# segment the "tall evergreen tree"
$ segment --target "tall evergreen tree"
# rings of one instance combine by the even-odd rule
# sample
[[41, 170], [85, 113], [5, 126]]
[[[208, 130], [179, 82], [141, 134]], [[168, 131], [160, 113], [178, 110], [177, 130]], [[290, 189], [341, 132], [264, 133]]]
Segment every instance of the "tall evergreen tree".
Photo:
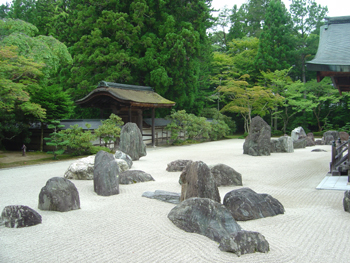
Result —
[[316, 54], [318, 45], [319, 33], [319, 29], [322, 24], [322, 22], [328, 11], [327, 7], [323, 7], [312, 0], [292, 0], [292, 4], [290, 6], [290, 12], [292, 17], [293, 23], [293, 28], [295, 39], [296, 46], [296, 50], [293, 52], [295, 57], [295, 63], [296, 67], [294, 71], [295, 71], [297, 75], [296, 78], [301, 79], [304, 83], [308, 80], [306, 78], [305, 61], [310, 59]]
[[263, 30], [259, 39], [259, 47], [255, 62], [255, 66], [258, 70], [267, 71], [272, 71], [290, 68], [291, 63], [289, 55], [291, 51], [290, 34], [291, 27], [290, 18], [284, 5], [280, 0], [271, 0], [266, 11], [266, 12]]

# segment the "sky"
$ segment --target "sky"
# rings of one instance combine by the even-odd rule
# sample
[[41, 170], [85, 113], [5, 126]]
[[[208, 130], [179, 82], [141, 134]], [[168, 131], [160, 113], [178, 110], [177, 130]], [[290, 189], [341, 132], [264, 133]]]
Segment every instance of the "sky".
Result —
[[[328, 16], [332, 17], [335, 16], [350, 16], [350, 0], [316, 0], [314, 1], [322, 6], [327, 6], [328, 8]], [[220, 9], [224, 7], [225, 5], [229, 8], [231, 8], [236, 4], [238, 7], [243, 3], [247, 2], [247, 0], [212, 0], [212, 6], [216, 9]], [[292, 0], [283, 0], [283, 1], [288, 8], [291, 1]], [[0, 0], [0, 4], [3, 4], [7, 2], [10, 2], [10, 0]]]
[[[328, 15], [326, 15], [330, 17], [339, 16], [350, 16], [350, 0], [315, 0], [316, 3], [321, 5], [322, 6], [327, 6], [328, 8]], [[232, 8], [235, 4], [239, 7], [242, 4], [247, 2], [247, 0], [212, 0], [212, 6], [216, 9], [220, 9], [224, 7], [225, 5], [229, 8]], [[283, 1], [288, 9], [289, 5], [292, 1], [290, 0], [283, 0]]]

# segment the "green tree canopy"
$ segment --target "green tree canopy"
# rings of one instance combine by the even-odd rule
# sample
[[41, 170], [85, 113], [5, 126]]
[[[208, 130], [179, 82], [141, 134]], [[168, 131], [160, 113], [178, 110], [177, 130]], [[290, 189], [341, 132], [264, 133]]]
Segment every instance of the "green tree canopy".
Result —
[[291, 65], [289, 56], [291, 48], [290, 39], [291, 27], [290, 18], [284, 5], [280, 0], [271, 0], [267, 8], [265, 18], [263, 29], [259, 39], [259, 49], [255, 61], [255, 65], [257, 69], [264, 71], [270, 70], [271, 72], [278, 70], [289, 68]]

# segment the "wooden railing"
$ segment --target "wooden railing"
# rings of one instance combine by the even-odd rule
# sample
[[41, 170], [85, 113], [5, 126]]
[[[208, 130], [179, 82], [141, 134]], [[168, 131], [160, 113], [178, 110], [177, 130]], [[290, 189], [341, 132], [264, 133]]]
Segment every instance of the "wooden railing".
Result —
[[350, 140], [348, 141], [343, 142], [342, 143], [340, 139], [337, 140], [332, 142], [332, 154], [330, 166], [330, 173], [334, 176], [344, 175], [348, 175], [350, 170], [350, 163], [349, 144]]

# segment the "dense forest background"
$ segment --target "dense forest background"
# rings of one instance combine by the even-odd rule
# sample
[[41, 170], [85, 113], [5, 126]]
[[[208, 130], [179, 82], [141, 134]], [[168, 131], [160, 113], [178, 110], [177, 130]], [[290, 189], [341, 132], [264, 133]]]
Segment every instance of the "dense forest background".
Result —
[[[84, 109], [74, 106], [74, 101], [81, 98], [94, 89], [101, 80], [120, 83], [151, 86], [161, 95], [176, 102], [176, 109], [203, 116], [210, 117], [220, 112], [230, 117], [236, 122], [237, 132], [249, 132], [249, 125], [252, 117], [260, 114], [271, 126], [274, 134], [287, 133], [300, 125], [307, 131], [321, 131], [329, 129], [346, 129], [350, 118], [347, 113], [349, 101], [348, 94], [339, 95], [327, 77], [321, 83], [316, 83], [316, 72], [306, 71], [305, 62], [315, 57], [319, 39], [319, 31], [328, 9], [311, 0], [292, 0], [289, 11], [280, 0], [249, 0], [239, 8], [235, 6], [215, 11], [211, 6], [211, 0], [114, 0], [104, 1], [82, 0], [15, 0], [9, 4], [0, 6], [0, 141], [13, 139], [28, 132], [28, 123], [73, 118], [99, 118], [97, 109]], [[171, 112], [159, 111], [157, 117], [163, 117]]]

